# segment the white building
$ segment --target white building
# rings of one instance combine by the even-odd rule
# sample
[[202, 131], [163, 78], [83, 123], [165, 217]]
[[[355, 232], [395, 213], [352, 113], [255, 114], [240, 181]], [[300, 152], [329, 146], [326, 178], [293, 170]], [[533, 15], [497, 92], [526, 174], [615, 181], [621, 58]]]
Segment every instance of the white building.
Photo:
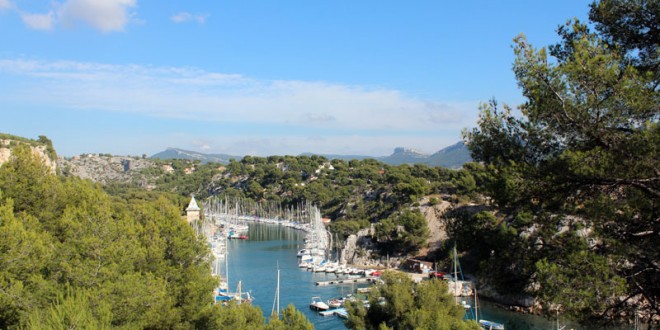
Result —
[[200, 220], [200, 212], [201, 210], [198, 205], [193, 195], [187, 208], [186, 209], [186, 218], [188, 223], [190, 223], [194, 221]]

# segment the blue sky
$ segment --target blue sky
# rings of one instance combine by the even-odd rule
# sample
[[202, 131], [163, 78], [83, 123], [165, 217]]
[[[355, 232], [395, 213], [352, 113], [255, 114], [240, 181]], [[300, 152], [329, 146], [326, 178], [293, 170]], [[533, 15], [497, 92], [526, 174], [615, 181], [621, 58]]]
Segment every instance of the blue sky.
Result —
[[369, 1], [335, 1], [105, 0], [0, 0], [0, 131], [33, 139], [46, 134], [53, 142], [60, 155], [71, 156], [82, 153], [110, 153], [120, 155], [150, 155], [171, 146], [204, 152], [240, 155], [295, 155], [305, 152], [383, 156], [400, 146], [431, 153], [459, 141], [461, 129], [476, 126], [479, 103], [494, 98], [514, 106], [523, 102], [511, 69], [513, 61], [512, 38], [523, 32], [534, 46], [541, 47], [558, 41], [555, 28], [573, 16], [585, 20], [590, 1]]

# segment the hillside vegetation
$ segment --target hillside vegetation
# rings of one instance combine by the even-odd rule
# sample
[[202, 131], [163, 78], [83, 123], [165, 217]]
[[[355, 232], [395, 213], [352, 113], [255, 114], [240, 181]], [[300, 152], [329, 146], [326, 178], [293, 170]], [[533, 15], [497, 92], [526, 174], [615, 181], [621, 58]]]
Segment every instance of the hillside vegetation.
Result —
[[474, 235], [491, 245], [503, 240], [510, 243], [506, 250], [493, 249], [489, 246], [478, 246], [481, 271], [502, 274], [500, 286], [515, 286], [527, 282], [526, 290], [535, 294], [549, 307], [582, 319], [608, 320], [623, 316], [632, 320], [638, 312], [645, 319], [660, 321], [660, 263], [660, 149], [660, 16], [660, 1], [603, 1], [592, 3], [589, 16], [596, 30], [574, 19], [557, 29], [562, 41], [547, 48], [536, 49], [522, 36], [516, 38], [514, 48], [516, 58], [513, 69], [526, 101], [520, 108], [521, 116], [515, 116], [508, 106], [500, 107], [495, 101], [482, 105], [479, 126], [464, 134], [474, 158], [485, 163], [488, 176], [484, 191], [507, 216], [505, 224], [495, 218], [485, 214], [472, 222], [475, 232], [463, 231], [462, 235]]
[[26, 144], [13, 148], [11, 158], [0, 167], [0, 328], [7, 329], [104, 329], [115, 328], [138, 329], [221, 329], [229, 325], [239, 328], [287, 329], [299, 326], [309, 329], [311, 325], [294, 307], [287, 308], [283, 314], [287, 319], [272, 318], [267, 325], [259, 308], [234, 306], [223, 308], [211, 305], [213, 289], [219, 281], [211, 275], [209, 253], [206, 243], [195, 236], [192, 229], [181, 217], [181, 208], [163, 193], [140, 194], [129, 198], [112, 197], [92, 182], [73, 177], [65, 178], [51, 174], [43, 159], [34, 155]]
[[[230, 323], [229, 316], [208, 306], [208, 293], [215, 283], [208, 273], [207, 248], [193, 237], [190, 228], [179, 218], [191, 193], [202, 199], [213, 194], [286, 207], [309, 201], [321, 207], [323, 215], [332, 219], [329, 229], [344, 239], [366, 227], [374, 227], [369, 242], [375, 256], [405, 256], [428, 252], [420, 257], [440, 261], [448, 259], [450, 248], [457, 247], [463, 269], [479, 276], [479, 283], [496, 296], [518, 296], [525, 307], [539, 307], [552, 316], [558, 312], [591, 325], [640, 316], [645, 321], [660, 323], [660, 168], [660, 116], [659, 1], [601, 1], [591, 4], [590, 26], [574, 20], [559, 28], [560, 43], [537, 50], [522, 36], [515, 39], [513, 69], [526, 100], [518, 113], [494, 100], [482, 105], [478, 126], [463, 133], [474, 160], [457, 170], [418, 164], [389, 165], [374, 159], [345, 160], [314, 156], [245, 157], [222, 164], [188, 160], [146, 160], [145, 166], [101, 167], [102, 171], [126, 171], [126, 180], [93, 180], [106, 183], [102, 187], [75, 177], [77, 171], [67, 170], [64, 177], [48, 174], [41, 163], [19, 146], [0, 172], [0, 328], [64, 321], [77, 308], [90, 312], [84, 316], [106, 325], [164, 328]], [[442, 224], [448, 239], [427, 252], [428, 233], [440, 231], [429, 226], [420, 208], [443, 203]], [[435, 314], [420, 308], [420, 312], [431, 325]], [[398, 326], [400, 319], [388, 319], [385, 325]], [[381, 311], [387, 315], [405, 311], [394, 309]], [[373, 319], [358, 308], [352, 312]], [[396, 290], [410, 291], [406, 282]], [[406, 326], [420, 320], [404, 319]]]

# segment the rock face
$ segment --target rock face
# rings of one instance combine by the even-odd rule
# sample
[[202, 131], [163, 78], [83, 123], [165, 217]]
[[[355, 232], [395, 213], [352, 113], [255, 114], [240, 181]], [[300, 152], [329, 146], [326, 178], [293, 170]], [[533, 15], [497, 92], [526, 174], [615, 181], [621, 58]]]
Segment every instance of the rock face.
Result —
[[59, 158], [60, 167], [65, 175], [76, 176], [104, 184], [112, 182], [126, 183], [127, 182], [136, 182], [144, 187], [148, 187], [146, 176], [141, 173], [141, 169], [156, 167], [155, 163], [151, 160], [134, 157], [116, 156], [103, 156], [90, 154], [86, 154], [69, 159]]
[[[386, 262], [375, 259], [371, 251], [376, 249], [375, 243], [371, 240], [375, 231], [373, 223], [370, 228], [361, 229], [356, 235], [350, 235], [346, 240], [344, 249], [341, 251], [340, 262], [361, 266], [383, 266]], [[431, 196], [428, 196], [420, 201], [419, 209], [426, 219], [430, 231], [429, 246], [419, 251], [419, 255], [425, 255], [429, 252], [435, 250], [441, 246], [442, 242], [448, 238], [446, 230], [446, 223], [443, 219], [445, 212], [453, 206], [452, 203], [441, 199], [437, 196], [438, 202], [434, 204], [430, 203]], [[402, 260], [394, 259], [389, 260], [390, 265], [399, 263]]]
[[[52, 174], [56, 173], [57, 168], [57, 164], [56, 160], [50, 158], [46, 150], [48, 148], [44, 145], [36, 146], [30, 145], [30, 147], [32, 154], [40, 158], [49, 169]], [[22, 144], [24, 143], [15, 140], [5, 139], [0, 139], [0, 166], [11, 158], [12, 150], [12, 144]]]
[[453, 204], [445, 200], [440, 199], [439, 196], [435, 197], [438, 201], [436, 204], [431, 204], [430, 200], [434, 197], [428, 196], [421, 199], [419, 209], [426, 219], [430, 234], [428, 250], [420, 251], [420, 254], [425, 254], [429, 251], [432, 251], [440, 248], [442, 242], [448, 239], [446, 228], [446, 223], [443, 218], [447, 210], [451, 208]]
[[370, 228], [366, 228], [358, 231], [357, 235], [351, 235], [347, 238], [344, 249], [342, 249], [340, 256], [340, 263], [359, 265], [363, 265], [365, 266], [373, 264], [371, 253], [372, 243], [371, 237], [373, 236], [374, 232], [373, 224]]
[[529, 295], [522, 294], [518, 295], [510, 294], [502, 294], [498, 292], [489, 285], [482, 283], [479, 288], [479, 296], [485, 297], [498, 303], [504, 305], [513, 307], [514, 306], [520, 307], [520, 311], [528, 312], [532, 313], [539, 309], [539, 303], [533, 296]]

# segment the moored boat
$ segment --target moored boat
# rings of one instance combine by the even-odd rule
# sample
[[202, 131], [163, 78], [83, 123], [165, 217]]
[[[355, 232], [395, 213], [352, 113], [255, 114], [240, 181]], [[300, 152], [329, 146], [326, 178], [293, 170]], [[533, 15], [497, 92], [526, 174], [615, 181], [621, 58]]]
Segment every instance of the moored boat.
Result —
[[322, 265], [317, 265], [312, 268], [312, 271], [315, 272], [325, 272], [326, 268], [326, 265], [324, 264], [320, 264]]
[[330, 299], [328, 302], [328, 306], [331, 308], [338, 308], [342, 306], [344, 302], [344, 298], [333, 298], [335, 299]]
[[489, 330], [503, 330], [505, 329], [503, 324], [498, 323], [486, 320], [479, 320], [479, 323], [482, 329]]
[[337, 265], [334, 263], [330, 263], [326, 265], [325, 272], [328, 273], [336, 273], [337, 269]]
[[317, 296], [313, 297], [312, 296], [312, 300], [310, 304], [310, 308], [315, 310], [324, 311], [329, 309], [329, 306], [324, 302]]
[[[480, 319], [482, 320], [478, 320], [478, 322], [481, 328], [485, 330], [503, 330], [505, 329], [504, 325], [496, 322]], [[475, 293], [475, 319], [476, 321], [479, 317], [478, 310], [479, 312], [478, 294], [476, 289], [476, 287], [474, 291]]]

